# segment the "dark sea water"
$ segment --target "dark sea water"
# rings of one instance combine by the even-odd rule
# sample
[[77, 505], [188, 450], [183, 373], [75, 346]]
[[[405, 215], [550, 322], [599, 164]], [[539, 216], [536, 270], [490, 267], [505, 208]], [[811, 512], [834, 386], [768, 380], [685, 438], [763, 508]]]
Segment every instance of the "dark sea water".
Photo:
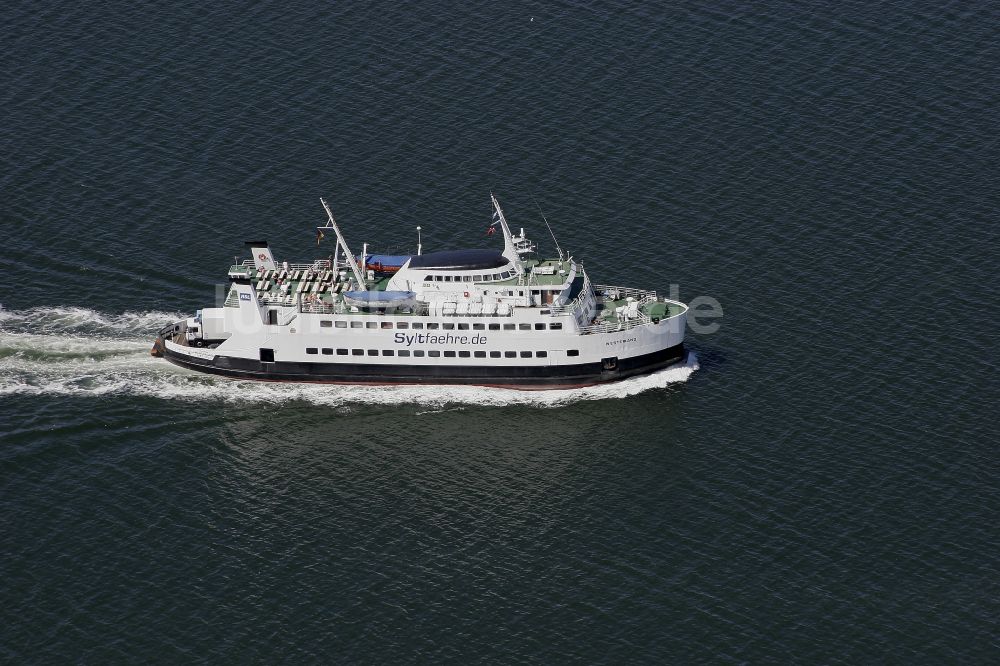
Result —
[[[995, 3], [382, 3], [71, 3], [8, 3], [0, 20], [0, 229], [6, 248], [0, 257], [0, 660], [12, 663], [206, 662], [555, 663], [998, 663], [1000, 657], [1000, 475], [997, 406], [1000, 11]], [[421, 224], [425, 250], [484, 245], [492, 188], [510, 219], [552, 252], [535, 198], [566, 247], [601, 281], [715, 298], [725, 310], [718, 333], [688, 335], [697, 362], [650, 377], [577, 392], [524, 393], [463, 388], [362, 388], [255, 385], [190, 374], [146, 354], [158, 325], [212, 303], [226, 268], [248, 238], [269, 238], [280, 258], [311, 260], [325, 195], [352, 244], [410, 250]]]

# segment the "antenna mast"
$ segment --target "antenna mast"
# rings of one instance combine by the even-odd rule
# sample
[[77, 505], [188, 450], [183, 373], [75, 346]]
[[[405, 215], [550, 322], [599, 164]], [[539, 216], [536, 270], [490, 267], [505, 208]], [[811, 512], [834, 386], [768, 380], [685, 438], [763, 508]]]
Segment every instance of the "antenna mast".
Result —
[[532, 198], [549, 231], [558, 252], [560, 262], [564, 261], [563, 260], [563, 252], [543, 212], [534, 196], [532, 194]]
[[365, 289], [367, 286], [353, 255], [350, 251], [346, 243], [330, 209], [325, 200], [321, 197], [321, 203], [328, 214], [330, 225], [334, 230], [340, 247], [344, 248], [347, 261], [351, 268], [358, 285], [359, 289]]

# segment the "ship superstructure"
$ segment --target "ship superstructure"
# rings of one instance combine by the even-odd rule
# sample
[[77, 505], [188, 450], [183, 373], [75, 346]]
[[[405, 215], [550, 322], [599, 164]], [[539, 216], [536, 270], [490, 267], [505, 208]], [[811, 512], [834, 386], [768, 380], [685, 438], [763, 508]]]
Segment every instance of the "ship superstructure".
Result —
[[193, 317], [163, 327], [151, 353], [193, 370], [245, 379], [304, 382], [398, 384], [470, 384], [530, 389], [586, 386], [650, 372], [683, 361], [687, 306], [642, 289], [592, 284], [584, 266], [560, 250], [558, 258], [535, 258], [535, 246], [522, 232], [514, 237], [496, 198], [491, 196], [494, 214], [490, 229], [502, 232], [504, 250], [473, 249], [397, 255], [352, 254], [325, 200], [328, 222], [317, 230], [317, 238], [336, 237], [334, 254], [308, 263], [276, 262], [267, 241], [246, 243], [252, 257], [229, 267], [230, 288], [223, 306], [198, 310]]

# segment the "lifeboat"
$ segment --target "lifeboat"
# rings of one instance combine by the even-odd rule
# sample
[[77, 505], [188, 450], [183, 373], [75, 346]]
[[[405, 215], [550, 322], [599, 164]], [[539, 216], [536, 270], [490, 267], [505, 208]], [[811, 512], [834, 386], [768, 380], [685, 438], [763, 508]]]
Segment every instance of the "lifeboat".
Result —
[[416, 293], [411, 291], [348, 291], [343, 294], [345, 303], [351, 306], [369, 309], [407, 308], [413, 306], [416, 302]]
[[[365, 256], [363, 262], [365, 269], [382, 274], [394, 274], [411, 258], [410, 255], [398, 255], [370, 254]], [[361, 258], [359, 257], [359, 263]]]

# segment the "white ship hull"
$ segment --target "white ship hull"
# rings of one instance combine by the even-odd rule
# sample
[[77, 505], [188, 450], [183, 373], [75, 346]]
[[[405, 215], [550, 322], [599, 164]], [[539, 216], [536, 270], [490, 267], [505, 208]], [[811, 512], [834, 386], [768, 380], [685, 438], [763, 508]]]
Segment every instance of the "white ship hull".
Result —
[[[493, 321], [455, 318], [445, 321], [417, 317], [367, 316], [362, 323], [376, 323], [378, 328], [320, 328], [320, 321], [346, 321], [347, 317], [302, 315], [290, 326], [262, 326], [260, 330], [234, 335], [211, 350], [174, 342], [175, 336], [165, 336], [161, 353], [168, 361], [194, 370], [241, 379], [321, 383], [382, 384], [467, 384], [521, 388], [569, 388], [614, 381], [664, 368], [687, 359], [683, 344], [686, 312], [670, 318], [618, 331], [582, 334], [550, 329], [532, 330], [488, 330]], [[455, 329], [412, 330], [413, 323], [453, 325]], [[408, 325], [406, 329], [395, 328], [400, 323]]]

